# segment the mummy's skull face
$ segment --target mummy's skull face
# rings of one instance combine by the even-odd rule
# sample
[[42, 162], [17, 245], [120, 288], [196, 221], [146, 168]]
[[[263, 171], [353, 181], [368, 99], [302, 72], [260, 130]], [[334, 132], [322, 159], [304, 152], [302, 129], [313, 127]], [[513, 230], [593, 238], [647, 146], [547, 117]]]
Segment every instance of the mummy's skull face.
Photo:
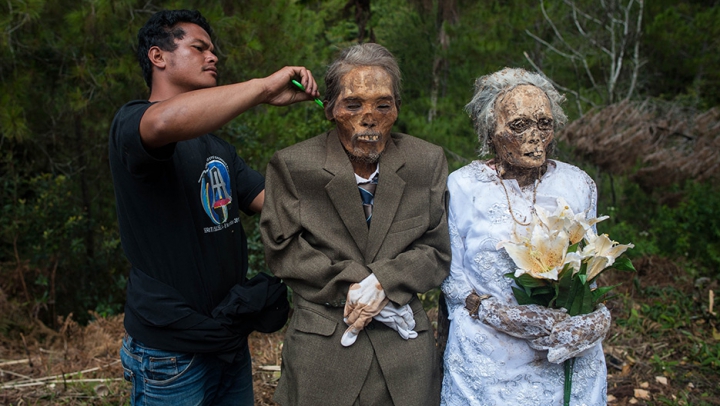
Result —
[[327, 118], [335, 120], [340, 140], [346, 150], [353, 159], [368, 162], [376, 162], [384, 150], [390, 135], [392, 127], [398, 116], [391, 77], [383, 68], [375, 66], [361, 66], [353, 69], [341, 78], [342, 89], [332, 112], [326, 112]]
[[540, 167], [547, 160], [547, 150], [554, 138], [553, 116], [549, 99], [543, 91], [533, 85], [522, 85], [516, 87], [498, 98], [495, 105], [496, 121], [496, 128], [492, 139], [497, 155], [497, 159], [507, 165], [519, 168], [533, 168]]

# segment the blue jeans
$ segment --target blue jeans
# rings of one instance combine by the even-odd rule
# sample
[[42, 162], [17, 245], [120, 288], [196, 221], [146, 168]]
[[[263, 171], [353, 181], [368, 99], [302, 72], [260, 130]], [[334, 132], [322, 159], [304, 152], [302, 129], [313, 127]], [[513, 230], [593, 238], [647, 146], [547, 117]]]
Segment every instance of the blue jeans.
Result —
[[131, 405], [185, 405], [189, 406], [204, 405], [250, 406], [254, 405], [252, 378], [251, 359], [248, 347], [244, 349], [245, 354], [239, 362], [227, 363], [212, 355], [171, 352], [147, 347], [125, 334], [120, 352], [121, 361], [124, 369], [124, 378], [132, 384]]

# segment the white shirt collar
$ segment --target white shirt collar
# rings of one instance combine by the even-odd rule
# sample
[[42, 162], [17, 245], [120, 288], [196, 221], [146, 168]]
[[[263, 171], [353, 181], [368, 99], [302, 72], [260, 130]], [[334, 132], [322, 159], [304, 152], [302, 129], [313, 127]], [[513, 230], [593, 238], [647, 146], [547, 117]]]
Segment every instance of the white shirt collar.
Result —
[[376, 167], [376, 169], [367, 179], [363, 177], [356, 174], [355, 175], [356, 183], [358, 184], [367, 183], [371, 181], [375, 176], [379, 174], [379, 161]]

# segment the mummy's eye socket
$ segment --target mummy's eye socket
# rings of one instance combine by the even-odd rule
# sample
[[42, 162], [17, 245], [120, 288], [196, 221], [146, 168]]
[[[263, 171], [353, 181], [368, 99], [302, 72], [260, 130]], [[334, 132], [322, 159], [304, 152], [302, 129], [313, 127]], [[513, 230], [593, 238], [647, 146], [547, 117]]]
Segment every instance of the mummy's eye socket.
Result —
[[513, 132], [519, 133], [523, 132], [529, 128], [531, 124], [531, 120], [525, 119], [516, 119], [509, 123], [509, 126]]
[[553, 126], [553, 119], [543, 118], [538, 121], [538, 128], [543, 131], [547, 131], [552, 130]]
[[547, 131], [552, 130], [553, 126], [553, 120], [548, 118], [542, 118], [537, 122], [530, 119], [521, 118], [512, 121], [508, 125], [513, 132], [520, 134], [526, 131], [533, 126], [537, 126], [538, 129], [542, 131]]

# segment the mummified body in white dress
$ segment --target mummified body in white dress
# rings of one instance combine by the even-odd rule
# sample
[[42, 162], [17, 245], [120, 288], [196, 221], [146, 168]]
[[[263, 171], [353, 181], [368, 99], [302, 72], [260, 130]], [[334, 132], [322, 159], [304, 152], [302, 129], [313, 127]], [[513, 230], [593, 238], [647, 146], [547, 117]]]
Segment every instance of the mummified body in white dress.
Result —
[[[446, 297], [451, 324], [444, 359], [444, 376], [441, 405], [454, 406], [483, 405], [561, 405], [563, 399], [564, 365], [547, 362], [547, 351], [537, 351], [531, 348], [526, 341], [498, 331], [479, 320], [471, 317], [465, 306], [465, 299], [473, 291], [491, 295], [500, 302], [517, 305], [511, 289], [513, 280], [503, 275], [516, 269], [514, 263], [503, 249], [496, 249], [497, 243], [508, 238], [514, 227], [519, 227], [508, 209], [511, 205], [515, 219], [521, 222], [530, 218], [533, 203], [554, 212], [557, 197], [563, 197], [575, 213], [587, 211], [587, 218], [596, 217], [596, 189], [593, 180], [578, 167], [550, 160], [544, 175], [534, 184], [521, 189], [515, 179], [501, 180], [494, 169], [477, 160], [451, 174], [447, 182], [450, 195], [449, 224], [452, 252], [451, 272], [441, 288]], [[606, 405], [606, 365], [601, 343], [577, 358], [574, 369], [571, 405]]]

